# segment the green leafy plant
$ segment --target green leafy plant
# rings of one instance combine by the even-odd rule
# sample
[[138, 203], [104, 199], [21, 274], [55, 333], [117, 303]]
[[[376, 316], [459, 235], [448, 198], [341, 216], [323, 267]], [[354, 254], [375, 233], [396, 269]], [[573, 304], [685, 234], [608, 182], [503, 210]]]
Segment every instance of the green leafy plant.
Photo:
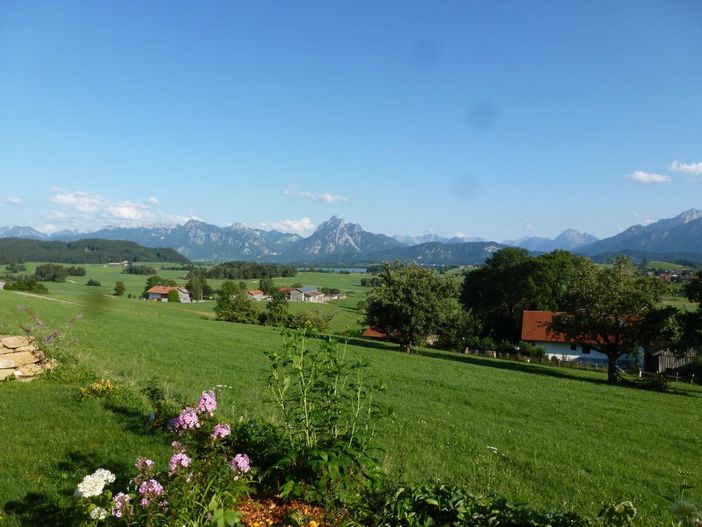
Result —
[[290, 447], [290, 453], [279, 461], [275, 467], [281, 478], [280, 496], [288, 498], [300, 498], [312, 502], [324, 503], [330, 508], [339, 503], [347, 504], [359, 499], [360, 491], [373, 485], [379, 474], [371, 453], [376, 423], [381, 413], [374, 396], [381, 387], [370, 383], [366, 363], [359, 358], [349, 356], [346, 344], [340, 345], [334, 340], [321, 338], [312, 325], [308, 324], [300, 330], [284, 332], [284, 344], [281, 350], [268, 353], [271, 369], [268, 384]]

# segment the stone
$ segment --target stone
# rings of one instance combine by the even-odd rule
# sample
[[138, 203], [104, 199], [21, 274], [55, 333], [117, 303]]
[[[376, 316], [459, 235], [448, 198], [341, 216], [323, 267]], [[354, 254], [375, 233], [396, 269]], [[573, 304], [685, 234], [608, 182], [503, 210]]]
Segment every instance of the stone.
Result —
[[19, 370], [23, 376], [36, 376], [40, 374], [44, 369], [38, 364], [28, 364], [20, 367]]
[[0, 359], [0, 369], [14, 368], [18, 365], [11, 359]]
[[31, 352], [13, 352], [15, 353], [6, 354], [2, 356], [3, 360], [9, 360], [13, 361], [16, 367], [22, 366], [28, 364], [33, 364], [39, 362], [39, 358]]
[[27, 337], [19, 336], [12, 336], [8, 337], [4, 337], [0, 342], [3, 346], [7, 348], [14, 349], [21, 347], [28, 346], [29, 344], [29, 340]]
[[12, 369], [0, 369], [0, 381], [5, 380], [9, 377], [14, 376], [15, 369], [14, 371], [13, 367]]
[[35, 352], [37, 351], [36, 347], [32, 344], [29, 344], [29, 345], [16, 348], [14, 351], [22, 351]]

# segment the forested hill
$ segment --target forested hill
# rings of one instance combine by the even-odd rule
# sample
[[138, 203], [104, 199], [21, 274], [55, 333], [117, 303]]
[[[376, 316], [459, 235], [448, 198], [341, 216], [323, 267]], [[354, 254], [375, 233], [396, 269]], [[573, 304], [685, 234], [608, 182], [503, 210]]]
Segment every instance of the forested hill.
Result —
[[118, 262], [126, 260], [132, 262], [166, 262], [189, 263], [188, 259], [173, 249], [167, 248], [147, 248], [133, 242], [96, 239], [88, 239], [71, 242], [47, 241], [13, 238], [0, 238], [0, 265], [19, 261], [24, 262], [31, 261], [65, 263], [99, 263]]

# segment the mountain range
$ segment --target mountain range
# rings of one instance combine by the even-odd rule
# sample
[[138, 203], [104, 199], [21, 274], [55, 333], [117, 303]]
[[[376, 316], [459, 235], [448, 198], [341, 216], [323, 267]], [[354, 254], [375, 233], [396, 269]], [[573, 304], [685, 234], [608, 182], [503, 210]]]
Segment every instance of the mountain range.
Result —
[[541, 253], [559, 249], [568, 250], [594, 258], [626, 253], [640, 257], [652, 254], [702, 261], [702, 210], [690, 209], [673, 218], [664, 219], [648, 225], [635, 225], [612, 237], [600, 240], [589, 234], [567, 229], [554, 239], [531, 237], [499, 243], [479, 238], [454, 237], [446, 238], [431, 234], [420, 236], [390, 236], [368, 232], [359, 225], [335, 216], [320, 224], [312, 234], [305, 238], [298, 235], [272, 230], [255, 229], [239, 223], [221, 227], [193, 219], [182, 225], [147, 227], [107, 227], [91, 233], [64, 231], [46, 235], [29, 227], [0, 227], [0, 237], [9, 237], [45, 240], [72, 241], [85, 238], [132, 241], [147, 247], [165, 247], [174, 249], [191, 260], [249, 260], [319, 265], [364, 264], [396, 259], [433, 264], [480, 264], [500, 247], [511, 246], [523, 247], [533, 253]]

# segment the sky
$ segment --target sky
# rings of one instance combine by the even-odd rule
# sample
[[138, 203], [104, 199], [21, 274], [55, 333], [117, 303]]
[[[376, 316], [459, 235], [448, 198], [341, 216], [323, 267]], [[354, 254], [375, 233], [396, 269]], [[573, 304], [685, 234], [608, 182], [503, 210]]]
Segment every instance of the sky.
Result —
[[499, 241], [527, 236], [555, 236], [567, 227], [606, 237], [636, 223], [647, 223], [702, 204], [702, 1], [685, 1], [377, 1], [261, 2], [227, 1], [65, 1], [3, 0], [0, 4], [0, 226], [29, 225], [48, 233], [66, 229], [86, 232], [107, 225], [141, 225], [186, 222], [190, 217], [222, 226], [235, 222], [305, 234], [336, 214], [375, 233], [479, 236]]

